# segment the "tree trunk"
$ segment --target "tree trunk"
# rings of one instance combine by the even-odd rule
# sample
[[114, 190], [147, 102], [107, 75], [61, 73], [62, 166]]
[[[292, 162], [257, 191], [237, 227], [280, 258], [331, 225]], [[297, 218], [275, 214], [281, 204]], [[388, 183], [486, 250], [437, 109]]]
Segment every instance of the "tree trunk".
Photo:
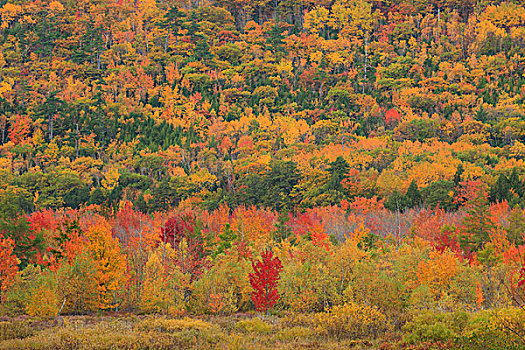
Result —
[[168, 41], [170, 30], [170, 29], [169, 27], [166, 35], [166, 37], [164, 47], [164, 52], [167, 52]]
[[48, 128], [49, 132], [49, 137], [50, 143], [53, 139], [53, 114], [50, 114], [49, 117], [49, 124]]
[[367, 49], [367, 42], [365, 37], [365, 52], [364, 69], [364, 78], [362, 87], [362, 91], [363, 95], [365, 91], [365, 85], [367, 78], [367, 58], [368, 54]]
[[79, 133], [78, 122], [76, 125], [76, 158], [80, 157], [79, 156]]

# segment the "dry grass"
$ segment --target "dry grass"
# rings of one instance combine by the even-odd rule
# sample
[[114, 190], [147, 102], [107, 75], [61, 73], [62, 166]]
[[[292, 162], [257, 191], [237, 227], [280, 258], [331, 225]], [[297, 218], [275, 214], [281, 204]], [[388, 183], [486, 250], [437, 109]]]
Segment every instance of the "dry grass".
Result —
[[245, 349], [249, 350], [270, 349], [414, 349], [426, 350], [435, 349], [476, 349], [490, 350], [501, 349], [503, 343], [507, 349], [522, 349], [521, 337], [514, 335], [518, 333], [525, 339], [525, 329], [522, 324], [525, 319], [525, 311], [518, 309], [502, 309], [497, 312], [489, 311], [469, 314], [461, 313], [437, 314], [427, 313], [417, 316], [403, 328], [403, 333], [380, 327], [381, 332], [355, 332], [353, 320], [358, 317], [374, 320], [380, 316], [369, 317], [369, 313], [354, 316], [355, 310], [348, 309], [321, 314], [290, 314], [260, 318], [253, 314], [238, 314], [226, 317], [207, 316], [203, 317], [168, 318], [163, 316], [116, 315], [100, 317], [88, 316], [70, 316], [55, 320], [36, 320], [27, 318], [5, 319], [0, 322], [0, 349], [90, 349]]
[[8, 320], [0, 323], [0, 349], [7, 349], [115, 349], [288, 349], [342, 349], [352, 347], [359, 349], [369, 348], [362, 342], [348, 341], [342, 342], [324, 338], [315, 331], [314, 325], [309, 326], [289, 324], [278, 318], [261, 319], [252, 315], [243, 314], [228, 317], [184, 318], [177, 319], [149, 316], [127, 316], [101, 317], [79, 316], [65, 317], [59, 320], [40, 321], [22, 320]]

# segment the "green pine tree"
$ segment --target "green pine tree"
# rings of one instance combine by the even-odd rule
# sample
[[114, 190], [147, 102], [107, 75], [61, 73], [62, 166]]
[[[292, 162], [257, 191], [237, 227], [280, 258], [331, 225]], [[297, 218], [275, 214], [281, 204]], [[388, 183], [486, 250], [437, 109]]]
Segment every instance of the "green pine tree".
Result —
[[462, 220], [464, 234], [460, 241], [463, 249], [467, 248], [474, 252], [481, 250], [484, 243], [488, 241], [490, 237], [490, 233], [493, 229], [495, 225], [492, 221], [489, 210], [489, 202], [486, 193], [483, 188], [480, 188], [474, 197], [468, 200], [466, 204], [466, 215]]
[[408, 207], [413, 208], [418, 206], [421, 205], [422, 200], [422, 196], [414, 179], [410, 184], [405, 195], [405, 199], [408, 206]]

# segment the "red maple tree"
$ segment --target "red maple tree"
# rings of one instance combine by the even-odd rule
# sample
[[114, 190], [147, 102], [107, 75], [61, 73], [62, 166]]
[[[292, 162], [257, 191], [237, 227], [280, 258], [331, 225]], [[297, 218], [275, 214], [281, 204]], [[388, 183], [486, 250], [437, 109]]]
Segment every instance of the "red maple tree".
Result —
[[262, 261], [252, 262], [254, 273], [249, 273], [249, 280], [251, 285], [254, 290], [252, 293], [252, 299], [257, 311], [264, 311], [267, 315], [269, 310], [279, 298], [279, 295], [276, 288], [280, 277], [280, 273], [282, 269], [282, 264], [278, 257], [274, 257], [271, 251], [266, 250], [261, 253]]
[[390, 125], [401, 120], [401, 115], [396, 109], [392, 108], [385, 113], [385, 117], [384, 117], [386, 125]]
[[183, 273], [190, 273], [191, 279], [197, 278], [202, 275], [204, 269], [208, 266], [203, 248], [203, 238], [197, 223], [197, 219], [194, 213], [185, 213], [183, 214], [175, 215], [169, 218], [161, 229], [160, 241], [171, 244], [179, 252], [176, 263], [181, 269]]

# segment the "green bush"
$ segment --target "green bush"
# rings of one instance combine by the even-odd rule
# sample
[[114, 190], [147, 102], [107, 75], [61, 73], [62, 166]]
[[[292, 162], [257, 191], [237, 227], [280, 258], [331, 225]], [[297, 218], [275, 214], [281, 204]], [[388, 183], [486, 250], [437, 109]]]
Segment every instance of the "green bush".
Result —
[[502, 309], [495, 309], [488, 311], [480, 312], [472, 316], [468, 326], [465, 331], [456, 341], [458, 347], [462, 349], [485, 350], [512, 350], [525, 349], [525, 310], [517, 308], [504, 308]]
[[441, 344], [445, 343], [456, 349], [475, 350], [516, 350], [525, 348], [525, 310], [516, 308], [506, 308], [504, 309], [495, 309], [468, 314], [462, 311], [450, 313], [424, 313], [416, 316], [404, 326], [403, 330], [405, 334], [403, 338], [404, 342], [412, 345], [425, 343], [434, 344]]
[[235, 329], [240, 330], [238, 331], [249, 333], [268, 334], [273, 330], [273, 326], [265, 322], [258, 318], [251, 319], [238, 321], [235, 325]]
[[404, 339], [406, 343], [415, 344], [426, 342], [446, 342], [455, 340], [459, 336], [461, 335], [468, 323], [468, 314], [464, 312], [448, 313], [439, 313], [427, 312], [415, 316], [413, 320], [407, 323], [403, 328], [405, 335]]

